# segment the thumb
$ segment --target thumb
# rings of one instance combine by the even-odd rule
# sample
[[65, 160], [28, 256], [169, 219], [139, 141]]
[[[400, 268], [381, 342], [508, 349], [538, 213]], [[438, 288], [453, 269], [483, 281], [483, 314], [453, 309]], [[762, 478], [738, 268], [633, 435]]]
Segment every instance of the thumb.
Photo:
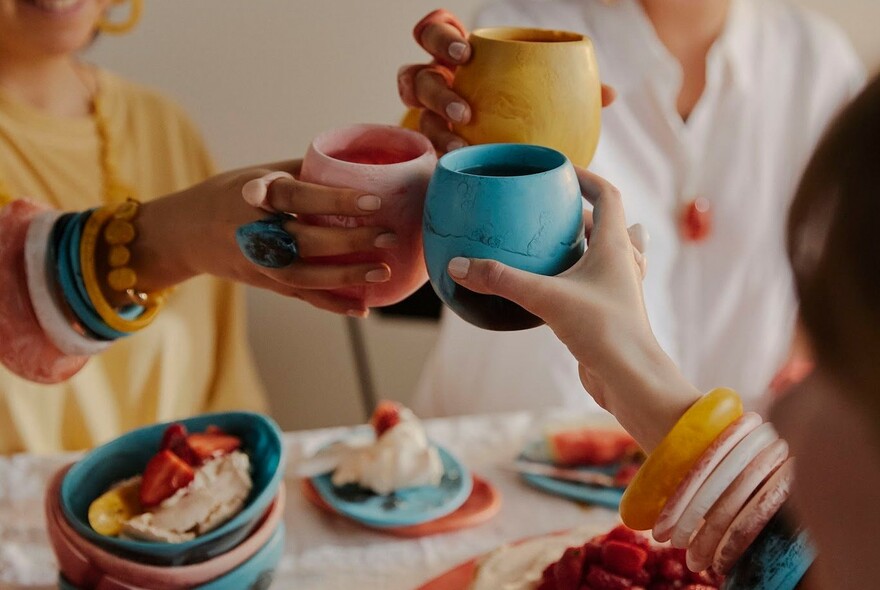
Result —
[[550, 299], [541, 295], [546, 292], [546, 283], [554, 278], [534, 274], [511, 267], [495, 260], [455, 257], [449, 263], [447, 269], [450, 276], [460, 285], [477, 293], [495, 295], [508, 299], [543, 319], [544, 310], [542, 304]]

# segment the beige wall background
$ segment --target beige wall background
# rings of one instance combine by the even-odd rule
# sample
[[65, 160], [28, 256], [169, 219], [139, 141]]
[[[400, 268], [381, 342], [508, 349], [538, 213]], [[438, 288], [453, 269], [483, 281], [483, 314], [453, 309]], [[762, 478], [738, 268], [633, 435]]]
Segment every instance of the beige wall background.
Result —
[[[325, 129], [357, 122], [396, 122], [401, 112], [396, 95], [395, 74], [399, 64], [421, 60], [423, 56], [411, 40], [410, 29], [419, 18], [439, 5], [437, 0], [148, 0], [141, 25], [126, 37], [101, 39], [90, 54], [95, 61], [129, 77], [161, 89], [181, 103], [200, 126], [221, 168], [301, 156], [312, 136]], [[348, 342], [344, 319], [316, 311], [299, 302], [252, 289], [249, 293], [250, 337], [277, 419], [286, 430], [359, 422], [363, 417], [353, 359]], [[362, 323], [377, 394], [407, 401], [423, 364], [437, 332], [432, 323], [384, 319], [373, 316]], [[872, 72], [880, 63], [880, 37], [875, 30], [880, 18], [880, 3], [875, 0], [798, 0], [802, 4], [824, 12], [844, 26]], [[469, 20], [483, 0], [445, 0], [442, 5]]]

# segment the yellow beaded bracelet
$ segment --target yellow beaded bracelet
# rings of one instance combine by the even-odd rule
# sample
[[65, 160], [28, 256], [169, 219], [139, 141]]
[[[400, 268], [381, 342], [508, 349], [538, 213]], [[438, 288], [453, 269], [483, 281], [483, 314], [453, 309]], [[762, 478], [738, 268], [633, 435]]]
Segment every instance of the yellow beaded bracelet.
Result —
[[[91, 215], [83, 228], [80, 246], [80, 254], [83, 282], [91, 302], [101, 319], [110, 327], [121, 332], [131, 333], [147, 327], [155, 318], [161, 308], [161, 298], [151, 304], [145, 305], [145, 311], [135, 319], [129, 320], [120, 316], [104, 296], [97, 278], [95, 262], [95, 255], [98, 239], [105, 225], [113, 219], [116, 208], [112, 207], [103, 207]], [[119, 206], [119, 210], [123, 210], [129, 203]]]
[[728, 426], [743, 414], [742, 400], [732, 389], [720, 388], [712, 391], [693, 404], [682, 416], [644, 463], [625, 491], [620, 504], [620, 514], [625, 525], [637, 530], [647, 530], [653, 527], [665, 503], [695, 463], [708, 447]]

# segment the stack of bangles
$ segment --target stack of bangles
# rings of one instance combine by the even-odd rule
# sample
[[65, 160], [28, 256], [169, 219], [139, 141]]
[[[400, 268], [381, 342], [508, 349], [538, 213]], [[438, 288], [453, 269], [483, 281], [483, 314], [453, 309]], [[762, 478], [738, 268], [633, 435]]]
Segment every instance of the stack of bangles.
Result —
[[[5, 267], [24, 270], [24, 278], [17, 281], [26, 287], [26, 296], [9, 292], [0, 299], [0, 306], [14, 313], [16, 326], [0, 326], [0, 331], [10, 331], [15, 344], [0, 348], [0, 359], [13, 371], [29, 379], [44, 382], [53, 382], [65, 379], [84, 365], [87, 358], [104, 350], [115, 340], [128, 336], [150, 325], [164, 304], [166, 293], [146, 294], [136, 290], [137, 275], [130, 265], [131, 253], [129, 247], [136, 237], [134, 221], [139, 209], [138, 201], [129, 200], [121, 204], [105, 206], [79, 213], [63, 214], [53, 210], [41, 210], [26, 201], [17, 201], [4, 208], [0, 217], [0, 235], [6, 231], [12, 247], [6, 256], [13, 257], [17, 246], [24, 265], [11, 259]], [[121, 306], [111, 304], [101, 286], [125, 295], [129, 302]], [[96, 256], [100, 239], [106, 244], [107, 257], [106, 265], [99, 265]], [[40, 361], [43, 367], [41, 374], [31, 374], [30, 365]], [[99, 268], [108, 267], [107, 275], [99, 277]], [[16, 232], [22, 236], [23, 244], [15, 240]], [[31, 309], [22, 309], [27, 298]]]
[[620, 510], [624, 523], [637, 530], [651, 530], [657, 542], [671, 541], [673, 546], [687, 549], [687, 565], [693, 572], [711, 568], [722, 574], [727, 573], [758, 536], [788, 498], [793, 480], [793, 458], [789, 457], [787, 443], [779, 438], [772, 426], [755, 413], [743, 413], [742, 402], [736, 393], [728, 389], [715, 389], [689, 408], [649, 457], [628, 487], [621, 501]]

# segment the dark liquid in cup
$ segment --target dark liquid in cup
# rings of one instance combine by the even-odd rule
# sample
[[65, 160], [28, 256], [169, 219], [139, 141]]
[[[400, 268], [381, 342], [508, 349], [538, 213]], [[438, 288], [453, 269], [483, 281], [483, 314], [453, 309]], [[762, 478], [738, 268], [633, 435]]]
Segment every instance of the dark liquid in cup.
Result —
[[547, 168], [524, 165], [499, 164], [497, 165], [481, 165], [463, 169], [459, 171], [460, 173], [480, 176], [499, 177], [505, 177], [526, 176], [546, 172]]
[[371, 165], [385, 165], [401, 163], [411, 160], [418, 157], [418, 153], [414, 154], [413, 150], [397, 149], [386, 147], [361, 147], [345, 149], [332, 153], [328, 154], [331, 158], [347, 162]]

